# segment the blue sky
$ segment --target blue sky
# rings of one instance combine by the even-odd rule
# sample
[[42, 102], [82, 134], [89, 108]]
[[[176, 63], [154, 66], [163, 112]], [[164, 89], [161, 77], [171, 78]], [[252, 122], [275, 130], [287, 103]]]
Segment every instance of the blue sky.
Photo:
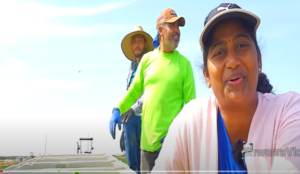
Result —
[[[22, 0], [0, 0], [0, 115], [1, 119], [0, 144], [0, 155], [28, 155], [30, 151], [39, 154], [44, 154], [45, 146], [45, 137], [47, 133], [47, 154], [71, 154], [76, 153], [76, 142], [81, 137], [89, 136], [94, 138], [94, 153], [121, 153], [119, 146], [120, 131], [117, 131], [117, 140], [112, 140], [108, 127], [112, 109], [126, 91], [126, 79], [130, 63], [124, 56], [121, 49], [121, 41], [126, 34], [132, 31], [136, 25], [141, 25], [154, 38], [156, 33], [155, 25], [158, 14], [164, 9], [170, 7], [174, 8], [178, 15], [186, 17], [186, 26], [181, 29], [181, 38], [178, 50], [192, 62], [195, 77], [197, 98], [206, 96], [212, 93], [205, 85], [202, 73], [198, 66], [201, 62], [201, 52], [199, 42], [199, 38], [206, 15], [215, 7], [224, 1], [208, 1], [192, 0], [188, 1], [128, 0], [116, 1], [110, 0]], [[263, 59], [263, 71], [267, 74], [276, 93], [283, 93], [289, 91], [295, 91], [300, 92], [299, 71], [300, 60], [298, 54], [300, 35], [300, 18], [298, 14], [300, 2], [295, 0], [277, 1], [241, 1], [234, 1], [243, 8], [256, 13], [261, 19], [261, 25], [258, 31], [258, 39], [261, 47]], [[83, 143], [83, 151], [88, 147]]]

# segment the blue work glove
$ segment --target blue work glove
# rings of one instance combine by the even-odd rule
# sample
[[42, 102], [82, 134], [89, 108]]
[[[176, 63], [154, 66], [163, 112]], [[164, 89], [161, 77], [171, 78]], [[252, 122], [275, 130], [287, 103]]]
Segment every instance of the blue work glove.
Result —
[[163, 143], [166, 136], [164, 137], [159, 141], [162, 143]]
[[117, 123], [118, 125], [119, 130], [121, 130], [121, 117], [120, 112], [118, 108], [114, 108], [112, 114], [112, 116], [110, 122], [110, 132], [113, 138], [114, 139], [115, 139], [116, 125]]
[[158, 32], [154, 40], [153, 39], [153, 44], [154, 48], [156, 48], [160, 45], [159, 40], [159, 32]]

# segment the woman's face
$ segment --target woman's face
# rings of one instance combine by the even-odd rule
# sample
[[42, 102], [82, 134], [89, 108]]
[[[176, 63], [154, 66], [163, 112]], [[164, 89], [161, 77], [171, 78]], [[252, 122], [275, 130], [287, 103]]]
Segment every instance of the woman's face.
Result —
[[254, 42], [251, 38], [250, 35], [237, 20], [231, 19], [221, 23], [217, 26], [212, 35], [212, 41], [208, 51], [207, 64], [208, 72], [203, 72], [209, 87], [212, 87], [214, 93], [219, 102], [230, 104], [230, 102], [242, 102], [251, 96], [255, 95], [257, 86], [259, 69], [261, 69], [261, 59], [260, 52], [258, 53]]

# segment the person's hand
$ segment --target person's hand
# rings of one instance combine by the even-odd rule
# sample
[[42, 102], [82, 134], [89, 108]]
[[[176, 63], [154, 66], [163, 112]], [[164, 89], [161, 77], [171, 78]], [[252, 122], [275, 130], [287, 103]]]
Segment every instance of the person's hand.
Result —
[[131, 117], [136, 116], [132, 108], [130, 108], [126, 113], [122, 114], [122, 122], [124, 123], [128, 122]]
[[110, 132], [112, 136], [113, 139], [115, 139], [115, 135], [116, 125], [117, 123], [118, 125], [119, 130], [121, 130], [121, 117], [120, 112], [118, 108], [114, 108], [112, 114], [110, 122]]
[[120, 146], [121, 152], [125, 151], [125, 143], [124, 132], [123, 130], [121, 135], [120, 142]]

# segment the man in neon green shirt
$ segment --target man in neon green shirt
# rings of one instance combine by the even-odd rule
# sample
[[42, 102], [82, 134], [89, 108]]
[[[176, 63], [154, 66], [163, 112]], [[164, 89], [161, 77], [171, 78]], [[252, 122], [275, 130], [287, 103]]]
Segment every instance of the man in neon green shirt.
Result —
[[158, 157], [159, 151], [162, 145], [160, 141], [166, 136], [170, 125], [175, 117], [179, 114], [184, 105], [196, 97], [194, 77], [190, 61], [176, 50], [180, 39], [180, 33], [179, 26], [185, 26], [185, 19], [182, 17], [178, 17], [176, 13], [173, 9], [169, 8], [161, 12], [157, 20], [157, 27], [159, 34], [159, 40], [160, 46], [144, 55], [137, 69], [135, 78], [128, 90], [119, 103], [118, 108], [123, 120], [128, 119], [126, 113], [143, 92], [144, 98], [142, 113], [141, 158], [141, 171], [144, 172], [151, 171], [154, 166], [156, 158]]

